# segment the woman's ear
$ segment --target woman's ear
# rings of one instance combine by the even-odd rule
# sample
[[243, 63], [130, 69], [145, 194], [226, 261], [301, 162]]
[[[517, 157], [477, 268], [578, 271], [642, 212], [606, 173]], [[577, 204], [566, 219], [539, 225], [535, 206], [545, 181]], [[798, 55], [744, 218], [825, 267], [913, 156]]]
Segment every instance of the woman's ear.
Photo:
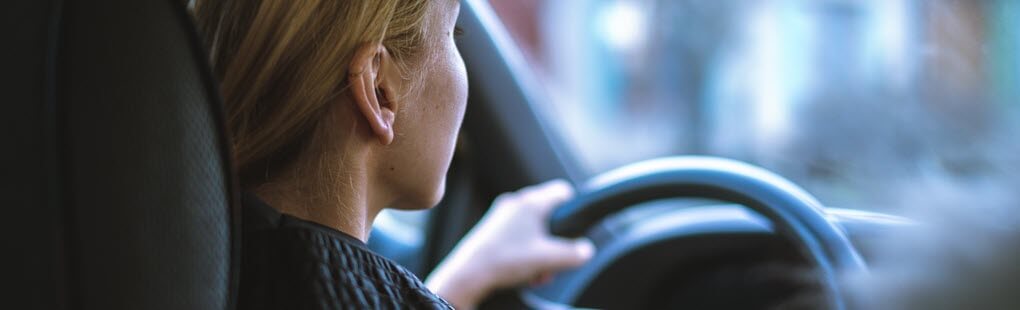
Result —
[[393, 128], [399, 106], [395, 88], [395, 81], [400, 81], [398, 73], [386, 48], [381, 43], [363, 43], [357, 50], [351, 62], [348, 75], [352, 98], [358, 109], [370, 126], [373, 133], [383, 145], [389, 145], [393, 141], [395, 133]]

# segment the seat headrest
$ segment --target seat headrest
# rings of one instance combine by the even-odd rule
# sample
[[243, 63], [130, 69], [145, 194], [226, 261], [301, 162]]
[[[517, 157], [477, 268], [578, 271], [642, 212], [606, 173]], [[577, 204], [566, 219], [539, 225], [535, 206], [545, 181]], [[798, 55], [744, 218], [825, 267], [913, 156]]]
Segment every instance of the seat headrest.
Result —
[[5, 58], [4, 84], [15, 87], [4, 96], [11, 106], [2, 118], [6, 144], [4, 163], [14, 165], [7, 176], [18, 185], [3, 188], [4, 206], [18, 223], [1, 228], [18, 256], [3, 280], [23, 292], [10, 302], [30, 308], [120, 309], [230, 309], [236, 280], [237, 242], [232, 242], [238, 220], [229, 155], [218, 91], [206, 65], [206, 55], [180, 0], [118, 0], [62, 1], [18, 0], [5, 4], [3, 31], [14, 39]]

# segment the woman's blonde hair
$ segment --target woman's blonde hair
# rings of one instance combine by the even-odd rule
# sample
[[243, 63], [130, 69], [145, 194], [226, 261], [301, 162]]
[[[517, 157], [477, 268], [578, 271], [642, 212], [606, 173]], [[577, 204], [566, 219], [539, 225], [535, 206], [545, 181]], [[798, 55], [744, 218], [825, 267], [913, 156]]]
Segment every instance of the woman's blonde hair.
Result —
[[405, 73], [418, 70], [406, 65], [419, 56], [423, 46], [430, 0], [194, 0], [192, 9], [199, 29], [206, 39], [214, 74], [219, 78], [226, 111], [227, 122], [233, 141], [234, 164], [241, 177], [242, 186], [248, 188], [268, 182], [269, 175], [286, 168], [314, 142], [316, 129], [331, 102], [335, 102], [347, 87], [348, 67], [358, 46], [365, 43], [382, 42]]

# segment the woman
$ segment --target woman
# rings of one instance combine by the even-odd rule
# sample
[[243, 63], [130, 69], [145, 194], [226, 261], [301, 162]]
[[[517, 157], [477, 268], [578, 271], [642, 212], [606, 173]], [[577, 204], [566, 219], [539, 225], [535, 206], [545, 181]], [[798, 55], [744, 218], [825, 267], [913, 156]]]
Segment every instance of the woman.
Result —
[[452, 36], [460, 2], [453, 0], [196, 0], [193, 7], [198, 25], [208, 41], [215, 74], [220, 78], [234, 150], [235, 162], [245, 192], [243, 249], [239, 308], [244, 309], [273, 308], [449, 308], [471, 308], [493, 290], [527, 283], [557, 270], [581, 264], [591, 256], [594, 248], [586, 240], [566, 240], [548, 236], [541, 223], [552, 208], [572, 195], [569, 185], [559, 180], [501, 196], [482, 220], [426, 280], [427, 286], [404, 269], [368, 250], [364, 244], [376, 215], [384, 208], [421, 209], [435, 206], [443, 194], [446, 174], [466, 105], [466, 73]]

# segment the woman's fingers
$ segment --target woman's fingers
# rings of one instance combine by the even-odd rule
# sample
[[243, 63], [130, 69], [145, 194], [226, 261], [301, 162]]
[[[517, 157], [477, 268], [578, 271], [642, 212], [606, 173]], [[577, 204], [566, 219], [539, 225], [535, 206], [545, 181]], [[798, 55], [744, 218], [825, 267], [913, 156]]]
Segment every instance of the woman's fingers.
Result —
[[429, 278], [429, 288], [469, 286], [478, 288], [483, 295], [494, 289], [531, 283], [548, 281], [555, 272], [582, 265], [594, 255], [595, 248], [589, 239], [564, 239], [549, 234], [547, 220], [550, 212], [564, 202], [572, 198], [574, 194], [572, 185], [564, 180], [554, 180], [501, 195], [494, 201], [491, 209], [454, 249]]
[[588, 238], [566, 239], [551, 237], [541, 251], [545, 257], [541, 260], [543, 265], [542, 272], [552, 272], [577, 267], [584, 264], [594, 256], [596, 249], [593, 243]]
[[562, 179], [556, 179], [525, 188], [520, 190], [516, 193], [523, 204], [529, 206], [536, 212], [538, 217], [545, 219], [549, 213], [561, 204], [572, 198], [574, 194], [573, 186], [568, 182]]
[[567, 181], [560, 179], [556, 179], [522, 189], [514, 194], [521, 207], [528, 207], [531, 213], [526, 216], [538, 222], [537, 246], [534, 253], [540, 263], [538, 270], [544, 273], [550, 273], [564, 269], [580, 266], [592, 257], [595, 249], [591, 241], [585, 238], [573, 239], [565, 239], [550, 235], [545, 224], [550, 212], [574, 196], [573, 186]]
[[543, 272], [538, 275], [538, 276], [531, 280], [529, 284], [532, 286], [539, 286], [544, 285], [552, 281], [554, 274], [550, 272]]

